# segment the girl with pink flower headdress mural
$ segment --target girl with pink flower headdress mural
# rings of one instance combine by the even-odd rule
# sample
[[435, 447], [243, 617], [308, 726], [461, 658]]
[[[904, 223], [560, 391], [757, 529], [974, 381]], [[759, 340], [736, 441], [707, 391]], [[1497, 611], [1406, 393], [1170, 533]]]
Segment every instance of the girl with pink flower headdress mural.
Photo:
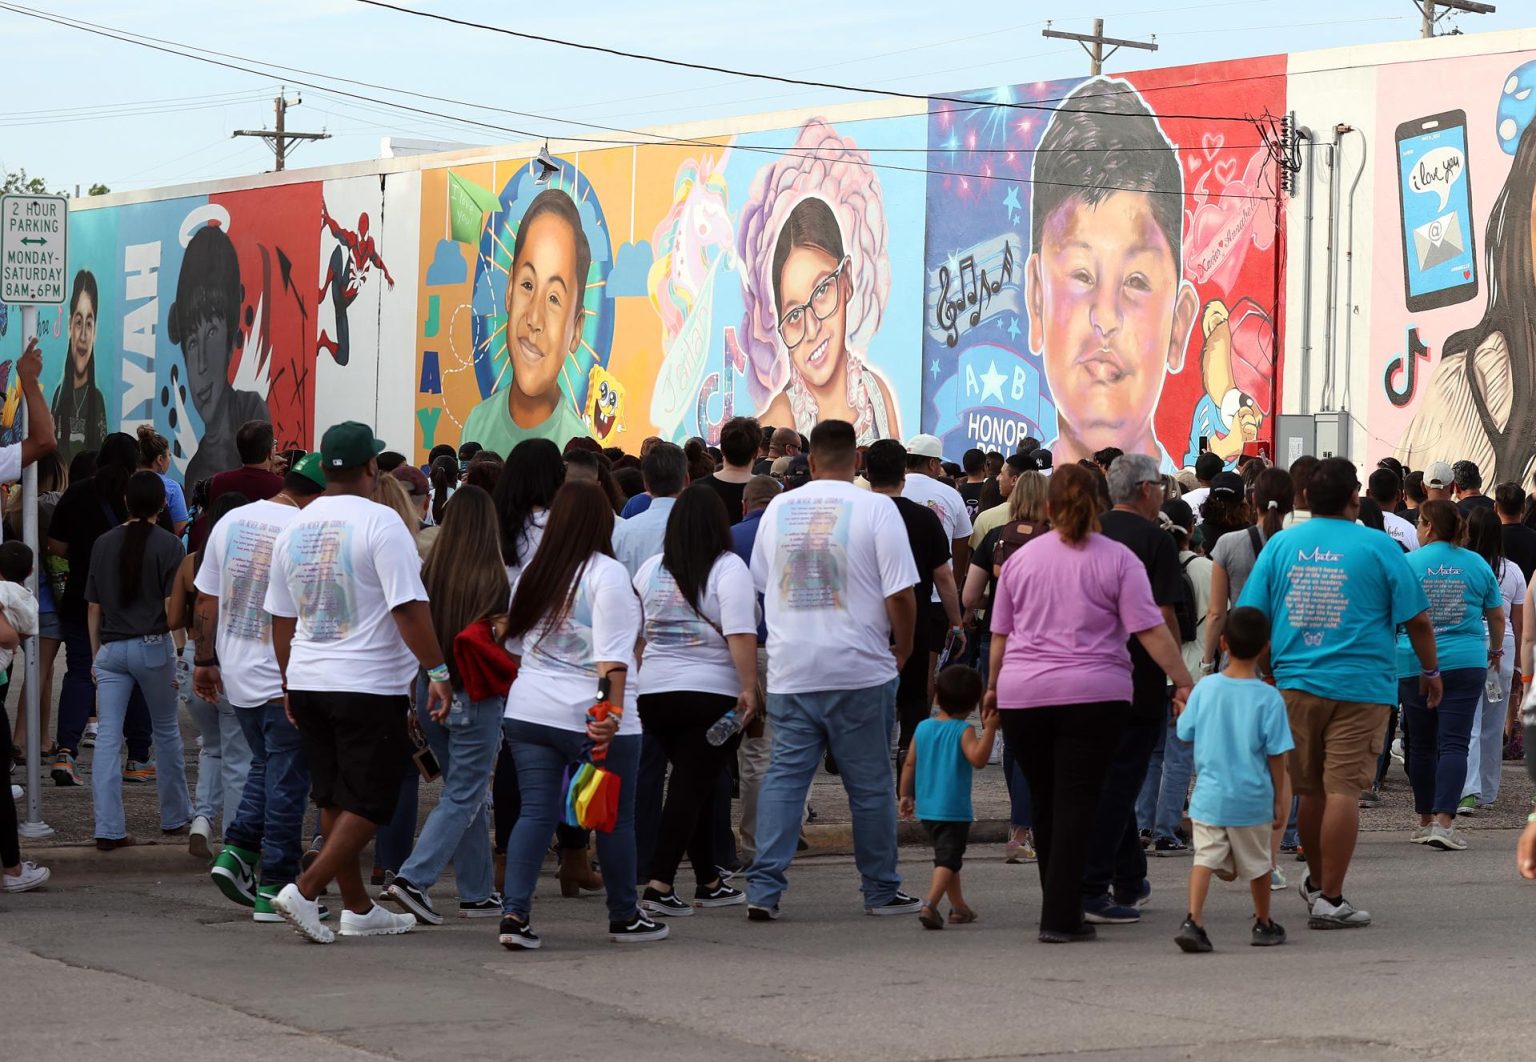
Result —
[[862, 352], [877, 332], [889, 297], [888, 232], [880, 186], [866, 154], [819, 119], [807, 123], [790, 152], [758, 173], [742, 213], [737, 246], [743, 269], [745, 351], [749, 389], [755, 402], [767, 405], [759, 420], [808, 434], [818, 421], [840, 418], [854, 424], [860, 445], [899, 435], [896, 406], [888, 384], [865, 360]]

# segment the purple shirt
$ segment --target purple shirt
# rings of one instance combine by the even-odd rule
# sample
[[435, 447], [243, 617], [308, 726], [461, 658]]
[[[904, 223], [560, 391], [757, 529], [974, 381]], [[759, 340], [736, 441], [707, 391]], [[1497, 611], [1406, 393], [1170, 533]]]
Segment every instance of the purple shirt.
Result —
[[992, 634], [1009, 636], [998, 682], [998, 706], [1005, 709], [1132, 700], [1132, 672], [1127, 640], [1133, 633], [1161, 626], [1165, 620], [1153, 597], [1144, 564], [1128, 548], [1095, 532], [1079, 547], [1070, 546], [1054, 531], [1030, 541], [1011, 555], [1000, 572], [994, 599]]

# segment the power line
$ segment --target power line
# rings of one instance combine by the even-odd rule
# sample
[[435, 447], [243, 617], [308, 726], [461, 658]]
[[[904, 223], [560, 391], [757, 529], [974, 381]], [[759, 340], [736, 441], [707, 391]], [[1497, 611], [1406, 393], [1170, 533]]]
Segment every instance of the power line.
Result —
[[[266, 78], [275, 77], [271, 72], [242, 64], [251, 63], [283, 70], [294, 70], [335, 81], [436, 100], [444, 98], [314, 72], [169, 41], [73, 19], [62, 18], [7, 2], [0, 2], [0, 9], [160, 52]], [[614, 130], [655, 137], [649, 141], [623, 141], [585, 137], [566, 138], [610, 147], [671, 146], [692, 146], [716, 150], [731, 147], [736, 150], [770, 155], [776, 158], [794, 158], [838, 164], [863, 165], [873, 169], [1029, 186], [1033, 185], [1078, 188], [1082, 185], [961, 171], [943, 170], [841, 158], [841, 149], [834, 155], [818, 155], [814, 149], [782, 149], [737, 143], [723, 144], [698, 139], [672, 138], [630, 130]], [[331, 86], [290, 78], [294, 84], [366, 102], [377, 102], [396, 109], [516, 135], [535, 140], [546, 138], [539, 133], [456, 116], [386, 100], [378, 100]], [[1151, 195], [1184, 195], [1182, 190], [1148, 189], [1102, 185], [1107, 190], [1133, 191]], [[1228, 193], [1211, 193], [1211, 197], [1274, 202], [1275, 195]], [[561, 121], [536, 114], [508, 112], [547, 121]], [[597, 128], [609, 128], [588, 123], [567, 122]], [[490, 110], [505, 110], [485, 105], [473, 105]], [[211, 56], [226, 56], [229, 61]]]

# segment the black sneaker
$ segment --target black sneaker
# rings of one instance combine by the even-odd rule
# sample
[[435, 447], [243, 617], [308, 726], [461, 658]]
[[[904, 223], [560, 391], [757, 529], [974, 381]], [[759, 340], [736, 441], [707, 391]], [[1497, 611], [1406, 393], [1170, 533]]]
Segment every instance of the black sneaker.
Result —
[[649, 919], [643, 911], [637, 911], [629, 922], [609, 922], [610, 941], [617, 943], [632, 943], [658, 941], [666, 938], [669, 934], [669, 927]]
[[779, 904], [768, 906], [749, 904], [747, 912], [748, 921], [757, 922], [766, 922], [778, 920], [781, 914]]
[[730, 886], [723, 880], [713, 888], [698, 886], [695, 891], [694, 906], [702, 908], [713, 908], [737, 905], [745, 902], [745, 893]]
[[1153, 843], [1153, 835], [1151, 829], [1143, 829], [1139, 831], [1139, 838], [1140, 844], [1143, 850], [1149, 849]]
[[1085, 923], [1073, 930], [1041, 930], [1038, 938], [1042, 943], [1059, 944], [1084, 942], [1096, 940], [1097, 934], [1096, 928], [1090, 924]]
[[541, 939], [531, 930], [531, 925], [509, 914], [502, 917], [499, 928], [499, 943], [509, 950], [538, 950], [541, 946]]
[[1204, 928], [1194, 923], [1191, 917], [1187, 917], [1182, 925], [1179, 933], [1174, 939], [1176, 944], [1186, 953], [1207, 953], [1214, 949]]
[[644, 912], [669, 917], [685, 917], [695, 914], [693, 906], [681, 900], [672, 889], [665, 893], [648, 887], [643, 891], [641, 907]]
[[916, 913], [922, 908], [922, 900], [897, 890], [895, 895], [886, 903], [876, 906], [865, 906], [866, 914], [879, 916], [894, 915], [903, 915]]
[[435, 911], [426, 894], [407, 880], [396, 875], [381, 893], [381, 898], [394, 902], [416, 917], [418, 922], [428, 925], [441, 925], [444, 918]]
[[459, 915], [463, 918], [481, 918], [498, 917], [502, 911], [502, 896], [494, 891], [489, 897], [480, 901], [460, 901], [459, 906]]
[[1161, 837], [1156, 839], [1150, 853], [1158, 857], [1184, 856], [1189, 854], [1190, 850], [1186, 844], [1176, 837]]
[[1255, 919], [1251, 937], [1251, 945], [1257, 947], [1265, 947], [1283, 945], [1286, 941], [1286, 933], [1283, 927], [1271, 919], [1268, 923], [1262, 923]]

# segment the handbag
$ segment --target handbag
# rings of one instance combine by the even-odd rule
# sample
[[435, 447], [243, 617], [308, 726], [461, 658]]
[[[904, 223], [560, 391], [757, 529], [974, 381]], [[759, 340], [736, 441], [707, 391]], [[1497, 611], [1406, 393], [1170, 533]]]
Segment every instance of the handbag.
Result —
[[496, 697], [505, 698], [518, 672], [518, 662], [496, 638], [489, 619], [481, 619], [469, 625], [455, 636], [453, 644], [454, 659], [466, 694], [471, 701], [482, 701]]

